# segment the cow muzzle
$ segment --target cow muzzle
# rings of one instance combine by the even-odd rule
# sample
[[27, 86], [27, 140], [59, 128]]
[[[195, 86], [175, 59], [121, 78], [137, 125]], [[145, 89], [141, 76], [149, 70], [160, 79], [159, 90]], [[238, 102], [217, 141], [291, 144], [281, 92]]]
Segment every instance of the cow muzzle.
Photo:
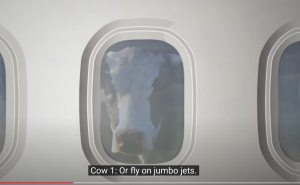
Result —
[[113, 153], [122, 153], [126, 155], [138, 155], [144, 153], [144, 152], [153, 150], [153, 145], [157, 137], [158, 133], [159, 132], [162, 120], [163, 116], [156, 130], [154, 126], [149, 128], [144, 131], [142, 131], [138, 129], [118, 128], [115, 130], [112, 128], [113, 133], [112, 150]]
[[122, 133], [117, 135], [116, 137], [118, 145], [120, 146], [120, 152], [124, 154], [135, 155], [142, 153], [143, 149], [144, 134], [142, 132], [136, 131], [134, 131], [130, 132], [126, 131]]
[[144, 144], [145, 140], [144, 133], [140, 131], [134, 130], [120, 130], [115, 133], [114, 138], [112, 152], [117, 153], [119, 152], [124, 154], [127, 155], [137, 155], [141, 154], [144, 150]]

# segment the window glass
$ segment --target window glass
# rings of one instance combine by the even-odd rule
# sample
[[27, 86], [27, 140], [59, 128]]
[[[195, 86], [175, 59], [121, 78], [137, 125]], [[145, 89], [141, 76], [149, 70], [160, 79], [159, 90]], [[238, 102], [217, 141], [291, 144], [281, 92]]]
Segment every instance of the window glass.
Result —
[[283, 53], [281, 57], [279, 66], [278, 93], [278, 115], [279, 137], [281, 147], [284, 153], [291, 159], [295, 161], [300, 162], [300, 42], [296, 42], [287, 47]]
[[123, 163], [136, 164], [138, 163], [151, 164], [167, 162], [175, 158], [179, 153], [182, 147], [184, 132], [184, 77], [182, 60], [177, 50], [166, 42], [155, 40], [130, 40], [119, 42], [113, 45], [107, 50], [102, 62], [101, 69], [101, 107], [100, 120], [101, 138], [104, 149], [110, 158]]
[[5, 67], [3, 59], [1, 53], [0, 54], [0, 153], [2, 152], [5, 140], [6, 128], [6, 80]]

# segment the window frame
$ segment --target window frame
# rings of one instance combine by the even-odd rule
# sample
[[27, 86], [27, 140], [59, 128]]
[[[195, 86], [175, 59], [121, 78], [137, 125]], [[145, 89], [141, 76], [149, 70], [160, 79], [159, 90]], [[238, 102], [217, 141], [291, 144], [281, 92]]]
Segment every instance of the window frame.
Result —
[[258, 96], [257, 100], [259, 139], [261, 151], [269, 164], [279, 175], [290, 181], [300, 181], [300, 163], [292, 160], [287, 156], [284, 153], [281, 147], [279, 138], [278, 111], [278, 88], [279, 66], [282, 54], [288, 46], [296, 42], [300, 41], [300, 21], [295, 21], [287, 24], [278, 29], [270, 38], [265, 45], [260, 56], [258, 78]]
[[0, 155], [0, 178], [6, 175], [14, 166], [18, 161], [21, 156], [25, 146], [26, 133], [27, 119], [27, 90], [26, 73], [25, 58], [22, 50], [19, 44], [15, 38], [4, 27], [0, 26], [0, 52], [3, 58], [5, 67], [6, 77], [6, 133], [4, 146], [2, 151]]
[[[185, 122], [184, 127], [184, 139], [181, 150], [175, 158], [167, 162], [156, 165], [182, 164], [188, 159], [195, 145], [196, 129], [197, 118], [196, 114], [197, 102], [196, 72], [195, 61], [192, 51], [184, 40], [177, 34], [168, 28], [174, 23], [165, 20], [147, 19], [126, 19], [112, 22], [100, 29], [92, 38], [85, 49], [82, 59], [80, 82], [80, 125], [82, 146], [85, 154], [90, 164], [97, 165], [122, 165], [126, 164], [111, 159], [104, 150], [101, 139], [100, 128], [100, 72], [102, 61], [104, 54], [109, 47], [115, 43], [125, 40], [145, 39], [160, 40], [168, 43], [174, 47], [179, 53], [182, 59], [184, 71], [184, 118]], [[121, 181], [133, 182], [142, 179], [152, 182], [164, 180], [173, 182], [178, 180], [177, 178], [171, 179], [164, 177], [141, 177], [105, 177], [112, 181]]]

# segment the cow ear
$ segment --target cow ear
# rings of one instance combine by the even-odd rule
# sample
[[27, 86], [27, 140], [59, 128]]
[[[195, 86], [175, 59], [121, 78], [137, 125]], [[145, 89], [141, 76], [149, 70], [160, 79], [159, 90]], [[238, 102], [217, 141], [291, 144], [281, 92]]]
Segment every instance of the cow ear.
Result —
[[164, 56], [166, 60], [166, 63], [170, 64], [168, 65], [169, 69], [169, 74], [171, 77], [171, 84], [178, 83], [184, 83], [184, 72], [182, 60], [180, 56], [181, 55], [173, 54], [167, 54]]
[[154, 89], [154, 91], [159, 91], [173, 84], [178, 83], [183, 83], [184, 79], [183, 78], [183, 66], [182, 61], [180, 55], [174, 54], [165, 54], [161, 55], [163, 56], [165, 60], [163, 64], [161, 65], [159, 75], [154, 81], [153, 85]]
[[173, 65], [178, 65], [182, 64], [182, 60], [180, 56], [181, 55], [173, 54], [165, 54], [164, 57], [166, 60], [168, 62]]
[[101, 66], [101, 76], [100, 89], [103, 89], [106, 96], [114, 92], [114, 88], [111, 81], [111, 77], [109, 68], [108, 63], [110, 59], [111, 61], [111, 56], [112, 56], [114, 52], [108, 52], [108, 53], [104, 55]]
[[111, 53], [112, 52], [110, 52], [106, 54], [103, 56], [101, 67], [101, 75], [104, 74], [108, 74], [109, 72], [109, 67], [107, 62], [108, 62], [109, 59], [110, 61], [110, 55], [107, 54]]

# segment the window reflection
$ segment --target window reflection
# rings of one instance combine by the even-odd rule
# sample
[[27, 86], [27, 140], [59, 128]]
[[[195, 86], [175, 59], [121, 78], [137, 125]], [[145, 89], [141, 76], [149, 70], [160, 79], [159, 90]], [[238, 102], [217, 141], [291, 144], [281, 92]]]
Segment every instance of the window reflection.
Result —
[[0, 153], [2, 152], [5, 140], [6, 128], [6, 80], [5, 67], [2, 55], [1, 56], [1, 52], [0, 55]]
[[113, 45], [107, 50], [102, 62], [101, 71], [101, 139], [106, 153], [113, 159], [120, 162], [133, 164], [138, 163], [150, 164], [167, 162], [175, 158], [179, 153], [181, 149], [183, 141], [184, 125], [184, 85], [183, 66], [181, 58], [179, 54], [175, 48], [163, 41], [151, 40], [129, 40], [119, 42]]
[[281, 146], [284, 153], [291, 159], [295, 161], [300, 162], [300, 42], [296, 42], [288, 47], [286, 49], [283, 53], [281, 58], [279, 67], [278, 96], [278, 113], [279, 137]]

